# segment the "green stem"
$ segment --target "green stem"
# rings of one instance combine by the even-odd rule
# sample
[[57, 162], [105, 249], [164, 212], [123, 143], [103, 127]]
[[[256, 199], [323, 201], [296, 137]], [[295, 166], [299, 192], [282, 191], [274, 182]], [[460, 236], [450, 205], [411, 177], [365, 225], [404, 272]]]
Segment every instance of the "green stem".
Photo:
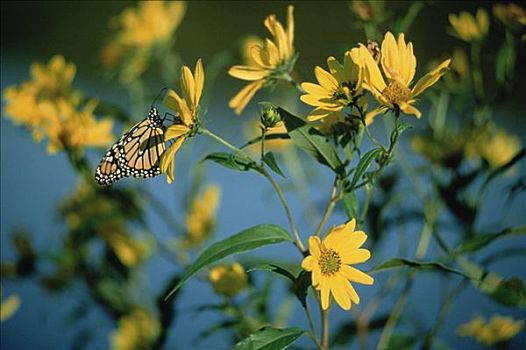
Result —
[[283, 79], [288, 82], [293, 86], [294, 86], [299, 93], [303, 94], [307, 93], [305, 91], [298, 82], [297, 82], [290, 76], [291, 75], [287, 73], [283, 75]]
[[264, 164], [263, 160], [265, 153], [265, 138], [267, 130], [267, 127], [262, 127], [261, 144], [261, 165], [263, 168]]
[[[302, 243], [297, 230], [295, 226], [293, 218], [289, 207], [282, 190], [265, 168], [261, 166], [254, 162], [256, 171], [267, 178], [276, 192], [283, 206], [286, 213], [295, 242], [295, 244], [302, 253], [306, 250], [305, 249]], [[249, 159], [253, 159], [242, 150], [205, 128], [200, 128], [200, 132], [212, 138], [230, 149], [243, 155]]]
[[335, 180], [332, 188], [329, 203], [323, 216], [315, 232], [315, 236], [320, 236], [321, 233], [336, 204], [339, 199], [337, 195], [336, 180]]
[[325, 310], [322, 310], [322, 345], [324, 349], [328, 350], [329, 348], [329, 309]]
[[313, 321], [308, 304], [305, 307], [305, 312], [309, 323], [310, 333], [310, 338], [312, 339], [316, 346], [319, 350], [323, 350], [323, 347], [319, 340], [317, 335], [315, 329]]
[[368, 183], [365, 187], [365, 202], [363, 208], [362, 213], [360, 217], [360, 222], [362, 223], [365, 221], [368, 210], [370, 204], [371, 192], [372, 189], [370, 185]]

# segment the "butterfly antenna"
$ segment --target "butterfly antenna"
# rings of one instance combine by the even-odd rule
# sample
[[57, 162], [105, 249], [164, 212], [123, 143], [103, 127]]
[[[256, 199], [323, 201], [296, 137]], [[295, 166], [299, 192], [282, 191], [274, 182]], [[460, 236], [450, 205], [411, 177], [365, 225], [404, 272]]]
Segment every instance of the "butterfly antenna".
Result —
[[164, 94], [167, 89], [165, 86], [164, 89], [163, 87], [153, 101], [151, 105], [151, 108], [153, 108], [155, 103], [156, 103], [156, 101]]

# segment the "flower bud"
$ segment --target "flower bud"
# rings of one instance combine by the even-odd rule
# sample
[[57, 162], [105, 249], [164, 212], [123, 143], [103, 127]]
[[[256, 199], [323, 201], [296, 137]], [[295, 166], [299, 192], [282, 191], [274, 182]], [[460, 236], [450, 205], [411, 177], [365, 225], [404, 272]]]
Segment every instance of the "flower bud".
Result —
[[277, 107], [270, 103], [261, 103], [262, 107], [260, 110], [260, 120], [263, 126], [267, 128], [271, 128], [276, 126], [278, 123], [282, 121], [281, 115], [277, 109]]

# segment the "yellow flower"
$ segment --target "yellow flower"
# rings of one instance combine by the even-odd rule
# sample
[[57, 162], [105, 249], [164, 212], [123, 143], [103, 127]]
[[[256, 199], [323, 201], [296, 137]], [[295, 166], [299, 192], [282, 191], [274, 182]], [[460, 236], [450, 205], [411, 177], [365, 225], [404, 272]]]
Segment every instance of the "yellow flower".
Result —
[[143, 261], [149, 256], [153, 248], [154, 242], [146, 236], [141, 239], [134, 238], [125, 232], [116, 230], [111, 231], [106, 233], [104, 238], [116, 255], [121, 263], [129, 268], [131, 268]]
[[21, 303], [21, 301], [20, 296], [16, 294], [12, 294], [6, 299], [1, 301], [0, 306], [0, 322], [2, 322], [6, 321], [14, 315], [20, 307]]
[[492, 346], [498, 343], [509, 340], [518, 334], [524, 326], [524, 320], [515, 321], [512, 317], [506, 317], [495, 314], [487, 324], [483, 317], [479, 316], [476, 317], [466, 324], [460, 325], [457, 329], [457, 334], [461, 336], [474, 338], [477, 342], [487, 346]]
[[168, 90], [163, 102], [166, 107], [175, 111], [178, 118], [178, 122], [168, 127], [164, 135], [166, 142], [175, 139], [175, 140], [168, 150], [161, 156], [160, 167], [161, 172], [167, 174], [167, 180], [170, 184], [174, 179], [174, 155], [186, 139], [193, 136], [197, 131], [199, 127], [199, 104], [203, 89], [205, 76], [202, 60], [198, 59], [193, 74], [186, 65], [181, 68], [181, 83], [182, 98], [173, 90]]
[[321, 305], [324, 310], [329, 309], [329, 298], [331, 293], [339, 306], [348, 311], [351, 307], [351, 301], [357, 305], [360, 301], [359, 297], [354, 288], [349, 281], [369, 285], [373, 284], [374, 279], [356, 268], [349, 266], [349, 264], [358, 264], [367, 261], [371, 255], [368, 249], [360, 248], [367, 239], [367, 235], [362, 231], [355, 231], [356, 220], [354, 219], [347, 223], [334, 228], [329, 232], [322, 242], [318, 236], [311, 236], [308, 242], [310, 255], [305, 258], [302, 263], [302, 269], [312, 272], [312, 284], [321, 294]]
[[243, 110], [258, 90], [265, 86], [273, 84], [278, 80], [289, 74], [293, 67], [296, 59], [295, 51], [293, 46], [294, 32], [294, 27], [293, 6], [289, 5], [287, 11], [287, 28], [285, 29], [281, 23], [275, 19], [276, 15], [270, 15], [265, 19], [264, 23], [266, 27], [273, 36], [273, 40], [266, 39], [263, 45], [254, 45], [251, 49], [251, 57], [253, 61], [247, 65], [238, 65], [231, 67], [228, 73], [233, 77], [251, 82], [229, 101], [229, 107], [234, 109], [236, 114], [241, 114]]
[[514, 135], [509, 134], [504, 130], [500, 129], [495, 132], [494, 135], [481, 138], [477, 140], [475, 146], [478, 154], [488, 162], [491, 168], [495, 168], [503, 165], [510, 161], [521, 149], [520, 139]]
[[210, 282], [215, 292], [228, 297], [232, 297], [234, 296], [247, 287], [248, 276], [242, 266], [238, 262], [231, 265], [218, 265], [211, 269], [209, 276]]
[[475, 18], [471, 13], [463, 11], [459, 15], [451, 14], [448, 17], [451, 28], [449, 28], [450, 34], [458, 38], [467, 42], [479, 41], [487, 35], [489, 28], [489, 17], [487, 13], [483, 8], [478, 8]]
[[387, 32], [381, 46], [381, 65], [386, 81], [382, 75], [378, 65], [366, 47], [360, 43], [359, 52], [353, 57], [363, 68], [364, 79], [363, 87], [371, 92], [380, 105], [379, 107], [367, 114], [366, 123], [369, 124], [376, 115], [390, 110], [401, 111], [406, 114], [410, 114], [420, 118], [421, 112], [412, 105], [416, 102], [415, 98], [428, 88], [436, 83], [447, 70], [451, 59], [445, 60], [433, 70], [425, 75], [411, 88], [416, 69], [417, 60], [413, 52], [413, 46], [410, 41], [407, 45], [403, 33], [398, 36], [397, 42], [392, 33]]
[[186, 217], [186, 229], [185, 242], [190, 246], [197, 246], [205, 242], [210, 235], [215, 225], [215, 217], [220, 197], [220, 188], [216, 186], [208, 186], [201, 196], [193, 199]]
[[361, 108], [364, 108], [365, 98], [362, 98], [362, 71], [358, 65], [353, 61], [353, 56], [357, 54], [357, 48], [352, 53], [349, 51], [345, 53], [343, 66], [333, 57], [329, 57], [327, 61], [329, 72], [318, 66], [313, 70], [319, 84], [305, 82], [300, 85], [307, 93], [299, 97], [303, 102], [316, 108], [306, 117], [310, 121], [316, 121], [327, 117], [332, 113], [342, 111], [344, 108], [357, 105]]
[[526, 10], [518, 5], [513, 3], [498, 3], [493, 6], [493, 12], [495, 17], [504, 24], [508, 26], [516, 26], [517, 24], [521, 26], [526, 26]]
[[8, 87], [4, 92], [4, 98], [6, 102], [5, 113], [17, 124], [24, 125], [30, 129], [35, 140], [39, 142], [46, 136], [49, 140], [48, 149], [49, 153], [54, 153], [64, 148], [97, 147], [106, 147], [114, 138], [111, 132], [113, 124], [112, 119], [106, 118], [97, 121], [93, 113], [97, 103], [94, 99], [89, 101], [80, 109], [80, 92], [72, 90], [71, 83], [75, 74], [75, 64], [65, 62], [64, 56], [56, 55], [45, 65], [38, 63], [31, 64], [31, 75], [32, 79], [17, 86]]
[[141, 308], [136, 308], [129, 314], [120, 318], [118, 322], [118, 329], [112, 332], [110, 336], [111, 348], [113, 350], [127, 350], [146, 349], [150, 348], [154, 345], [160, 334], [161, 330], [161, 326], [159, 320], [149, 312]]
[[245, 37], [242, 41], [241, 46], [241, 52], [244, 65], [257, 67], [258, 65], [257, 61], [252, 57], [252, 47], [257, 46], [263, 47], [264, 43], [262, 39], [254, 35], [250, 35]]

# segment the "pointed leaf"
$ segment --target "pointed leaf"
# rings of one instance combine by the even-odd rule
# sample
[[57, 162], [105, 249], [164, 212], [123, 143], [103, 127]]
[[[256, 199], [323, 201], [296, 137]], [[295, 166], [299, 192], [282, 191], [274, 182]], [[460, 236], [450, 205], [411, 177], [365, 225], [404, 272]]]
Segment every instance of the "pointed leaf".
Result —
[[232, 350], [278, 350], [285, 349], [293, 343], [304, 334], [304, 331], [298, 328], [289, 328], [281, 329], [269, 327], [257, 331], [241, 341], [234, 346]]
[[489, 244], [493, 241], [497, 239], [505, 236], [521, 234], [526, 234], [526, 226], [521, 227], [513, 228], [507, 228], [497, 233], [493, 234], [487, 234], [476, 236], [472, 238], [465, 240], [461, 244], [458, 248], [457, 253], [458, 254], [466, 253], [476, 251], [482, 248]]
[[351, 192], [347, 193], [342, 197], [341, 203], [346, 214], [349, 219], [357, 218], [359, 215], [359, 205], [355, 190]]
[[192, 276], [204, 267], [231, 255], [247, 252], [268, 245], [280, 243], [291, 240], [289, 233], [284, 229], [276, 225], [262, 224], [247, 229], [216, 243], [213, 244], [202, 253], [187, 269], [180, 280], [166, 297], [165, 300], [169, 297], [187, 281]]
[[354, 171], [354, 175], [352, 179], [349, 187], [351, 192], [359, 180], [364, 174], [372, 162], [378, 158], [384, 151], [382, 148], [375, 148], [366, 153], [360, 160]]
[[217, 163], [227, 168], [240, 171], [247, 171], [255, 168], [255, 164], [253, 160], [247, 158], [239, 155], [222, 152], [216, 152], [206, 156], [203, 161], [209, 160]]
[[343, 171], [343, 165], [337, 154], [335, 149], [329, 142], [327, 138], [316, 129], [308, 124], [303, 120], [278, 107], [278, 110], [285, 124], [287, 130], [294, 144], [318, 160], [320, 163], [329, 167], [334, 171], [338, 173]]
[[279, 175], [285, 178], [287, 178], [286, 177], [280, 168], [277, 162], [273, 153], [272, 152], [268, 152], [262, 157], [263, 162], [269, 166], [269, 168]]
[[434, 261], [428, 262], [420, 262], [412, 260], [399, 258], [393, 258], [395, 259], [390, 259], [380, 264], [369, 271], [369, 273], [374, 273], [390, 269], [405, 267], [409, 267], [421, 269], [442, 271], [443, 272], [454, 273], [459, 275], [466, 276], [465, 274], [459, 271], [447, 266], [442, 263]]

